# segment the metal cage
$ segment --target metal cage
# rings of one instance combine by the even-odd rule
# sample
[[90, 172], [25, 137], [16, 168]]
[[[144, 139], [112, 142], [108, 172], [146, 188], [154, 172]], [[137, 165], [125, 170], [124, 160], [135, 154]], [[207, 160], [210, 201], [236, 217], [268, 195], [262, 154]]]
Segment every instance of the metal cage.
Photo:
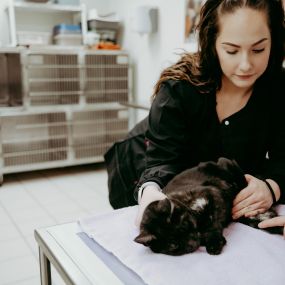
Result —
[[[55, 167], [103, 161], [103, 155], [114, 142], [124, 138], [128, 131], [130, 123], [130, 113], [127, 107], [120, 104], [129, 102], [131, 97], [130, 66], [128, 56], [125, 52], [118, 52], [86, 51], [81, 49], [76, 51], [50, 50], [44, 51], [22, 50], [17, 53], [0, 52], [0, 65], [4, 71], [0, 77], [0, 106], [4, 107], [0, 115], [0, 180], [7, 173]], [[11, 108], [11, 106], [21, 106], [21, 108]]]

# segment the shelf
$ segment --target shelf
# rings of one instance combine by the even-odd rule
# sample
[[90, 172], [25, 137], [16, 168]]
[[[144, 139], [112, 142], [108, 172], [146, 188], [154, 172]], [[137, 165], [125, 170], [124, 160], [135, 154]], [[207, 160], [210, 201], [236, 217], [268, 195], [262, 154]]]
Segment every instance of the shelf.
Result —
[[[66, 18], [74, 24], [81, 22], [81, 32], [83, 44], [86, 44], [87, 24], [86, 12], [86, 8], [85, 4], [81, 3], [80, 5], [66, 5], [49, 3], [31, 3], [9, 0], [7, 2], [6, 9], [8, 20], [10, 35], [10, 41], [9, 46], [16, 47], [19, 43], [17, 38], [17, 34], [19, 27], [19, 21], [17, 24], [18, 19], [24, 23], [30, 22], [33, 31], [35, 23], [31, 22], [31, 15], [28, 13], [38, 13], [42, 15], [38, 18], [46, 20], [46, 16], [49, 18], [53, 19], [52, 15], [56, 13], [59, 18]], [[52, 30], [52, 20], [51, 25], [48, 30]], [[34, 43], [31, 41], [31, 46]], [[56, 21], [54, 24], [58, 24]], [[39, 27], [43, 27], [39, 25]]]
[[31, 12], [35, 11], [40, 12], [80, 12], [82, 11], [82, 7], [81, 6], [69, 5], [51, 4], [47, 3], [48, 4], [42, 3], [30, 3], [14, 2], [14, 6], [17, 11], [26, 11]]

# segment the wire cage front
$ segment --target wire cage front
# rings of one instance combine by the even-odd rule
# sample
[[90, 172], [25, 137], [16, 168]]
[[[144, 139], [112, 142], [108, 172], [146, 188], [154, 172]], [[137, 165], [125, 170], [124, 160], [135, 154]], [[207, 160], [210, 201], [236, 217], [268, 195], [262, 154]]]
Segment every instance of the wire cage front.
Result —
[[[5, 112], [0, 112], [0, 161], [1, 169], [0, 176], [7, 173], [96, 162], [102, 162], [104, 153], [108, 150], [113, 143], [124, 138], [129, 130], [131, 112], [121, 104], [129, 102], [131, 95], [130, 66], [127, 52], [101, 52], [82, 50], [47, 50], [22, 50], [17, 53], [0, 52], [0, 66], [4, 68], [0, 78], [0, 107], [5, 106]], [[11, 74], [12, 63], [17, 71]], [[22, 105], [21, 109], [9, 108]]]
[[129, 98], [129, 67], [127, 54], [99, 54], [87, 52], [81, 52], [74, 54], [39, 54], [31, 53], [27, 55], [25, 71], [26, 69], [28, 95], [31, 106], [57, 105], [80, 104], [90, 104], [112, 102], [128, 102]]

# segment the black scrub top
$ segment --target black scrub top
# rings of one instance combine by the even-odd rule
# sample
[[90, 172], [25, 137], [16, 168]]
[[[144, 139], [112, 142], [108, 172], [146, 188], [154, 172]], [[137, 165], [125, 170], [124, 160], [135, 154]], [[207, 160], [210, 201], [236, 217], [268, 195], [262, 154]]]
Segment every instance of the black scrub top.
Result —
[[186, 169], [194, 166], [203, 161], [215, 161], [220, 157], [225, 157], [236, 160], [244, 172], [255, 176], [258, 175], [264, 178], [270, 178], [277, 182], [281, 190], [281, 198], [279, 202], [285, 203], [285, 77], [283, 72], [281, 77], [269, 84], [263, 84], [257, 81], [252, 94], [246, 105], [240, 110], [220, 122], [216, 112], [216, 96], [215, 92], [205, 94], [199, 92], [197, 88], [187, 81], [181, 81], [169, 80], [163, 83], [152, 104], [149, 116], [149, 126], [145, 136], [148, 141], [146, 156], [146, 168], [141, 177], [138, 186], [148, 181], [153, 181], [159, 184], [162, 188], [177, 174]]

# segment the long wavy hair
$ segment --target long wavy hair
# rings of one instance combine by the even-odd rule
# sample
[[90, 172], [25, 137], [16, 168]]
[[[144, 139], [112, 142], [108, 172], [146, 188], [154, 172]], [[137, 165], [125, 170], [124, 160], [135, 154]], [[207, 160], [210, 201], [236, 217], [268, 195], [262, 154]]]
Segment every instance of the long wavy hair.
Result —
[[184, 80], [189, 82], [196, 86], [201, 93], [208, 93], [214, 90], [219, 90], [221, 86], [222, 71], [220, 65], [215, 46], [216, 41], [219, 31], [219, 17], [224, 14], [229, 13], [233, 13], [238, 9], [244, 7], [248, 7], [252, 9], [265, 12], [267, 16], [269, 29], [271, 34], [271, 49], [269, 61], [267, 68], [261, 78], [269, 79], [274, 78], [281, 72], [285, 51], [285, 30], [283, 5], [281, 0], [207, 0], [200, 10], [200, 20], [197, 27], [198, 35], [198, 52], [192, 54], [188, 53], [184, 53], [178, 62], [167, 68], [162, 72], [156, 85], [155, 85], [153, 97], [157, 94], [163, 82], [169, 79], [176, 80]]

